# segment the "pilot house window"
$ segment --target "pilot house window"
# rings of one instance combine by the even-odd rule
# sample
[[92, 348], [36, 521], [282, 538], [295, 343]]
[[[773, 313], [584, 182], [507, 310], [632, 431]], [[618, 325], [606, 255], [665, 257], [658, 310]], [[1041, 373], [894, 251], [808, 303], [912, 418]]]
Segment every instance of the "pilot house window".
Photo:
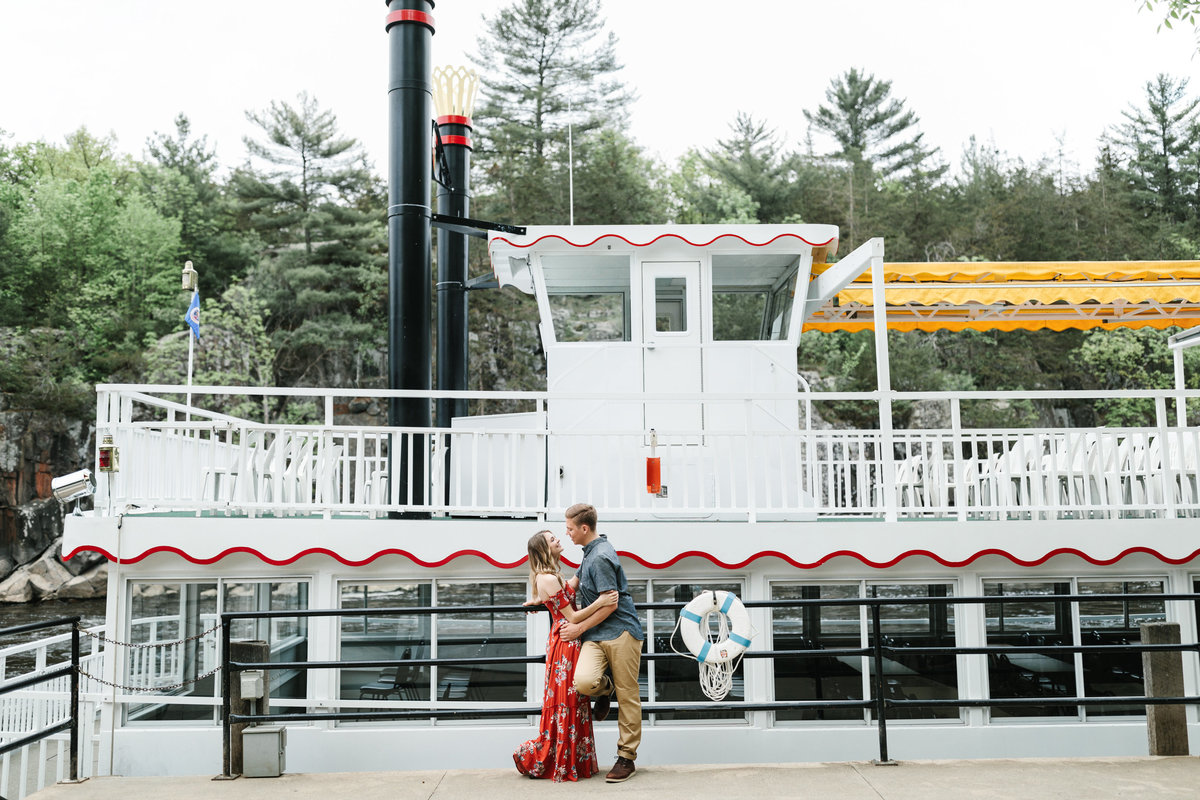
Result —
[[686, 277], [656, 277], [655, 282], [655, 328], [657, 332], [684, 332], [688, 330], [687, 298], [686, 293]]

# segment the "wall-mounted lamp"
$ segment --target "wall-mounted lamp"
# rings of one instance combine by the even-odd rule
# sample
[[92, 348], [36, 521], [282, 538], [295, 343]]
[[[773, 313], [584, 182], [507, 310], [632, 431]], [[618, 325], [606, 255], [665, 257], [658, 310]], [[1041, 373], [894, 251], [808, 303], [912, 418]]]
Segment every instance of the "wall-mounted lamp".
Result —
[[[82, 469], [64, 476], [53, 478], [51, 482], [52, 495], [62, 503], [66, 504], [91, 495], [95, 493], [95, 484], [90, 470]], [[74, 515], [81, 515], [77, 503], [74, 511]]]
[[112, 435], [103, 435], [102, 443], [98, 450], [98, 468], [100, 472], [119, 472], [119, 448], [114, 444]]

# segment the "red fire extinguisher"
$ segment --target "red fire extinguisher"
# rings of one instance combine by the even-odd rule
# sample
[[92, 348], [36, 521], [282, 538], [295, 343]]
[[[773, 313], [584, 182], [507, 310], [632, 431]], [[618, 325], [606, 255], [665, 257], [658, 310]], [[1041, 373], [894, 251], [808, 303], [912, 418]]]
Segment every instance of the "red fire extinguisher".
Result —
[[656, 495], [661, 492], [661, 461], [659, 457], [655, 456], [657, 441], [657, 436], [655, 430], [651, 428], [650, 435], [650, 455], [646, 460], [646, 478], [647, 492], [651, 494]]

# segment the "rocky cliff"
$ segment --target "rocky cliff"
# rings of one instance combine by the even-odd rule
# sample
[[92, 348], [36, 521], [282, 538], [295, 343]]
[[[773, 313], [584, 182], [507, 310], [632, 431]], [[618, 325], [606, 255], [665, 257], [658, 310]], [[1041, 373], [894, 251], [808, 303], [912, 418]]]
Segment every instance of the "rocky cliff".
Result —
[[25, 602], [53, 598], [74, 598], [102, 596], [105, 590], [103, 557], [85, 554], [65, 562], [60, 558], [60, 546], [65, 508], [51, 496], [50, 484], [53, 477], [71, 472], [91, 464], [94, 447], [92, 426], [84, 421], [41, 410], [13, 408], [11, 395], [0, 392], [0, 602]]

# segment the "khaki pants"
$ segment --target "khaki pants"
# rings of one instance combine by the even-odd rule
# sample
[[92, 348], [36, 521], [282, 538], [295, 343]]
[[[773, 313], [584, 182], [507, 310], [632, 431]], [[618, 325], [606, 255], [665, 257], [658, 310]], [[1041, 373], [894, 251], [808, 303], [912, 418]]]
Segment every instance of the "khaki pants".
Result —
[[[641, 704], [638, 680], [642, 642], [625, 630], [617, 639], [605, 641], [583, 641], [574, 674], [574, 683], [576, 692], [591, 696], [606, 695], [615, 689], [618, 706], [618, 722], [619, 726], [618, 755], [635, 761], [641, 738]], [[605, 675], [606, 666], [611, 671], [612, 679]]]

